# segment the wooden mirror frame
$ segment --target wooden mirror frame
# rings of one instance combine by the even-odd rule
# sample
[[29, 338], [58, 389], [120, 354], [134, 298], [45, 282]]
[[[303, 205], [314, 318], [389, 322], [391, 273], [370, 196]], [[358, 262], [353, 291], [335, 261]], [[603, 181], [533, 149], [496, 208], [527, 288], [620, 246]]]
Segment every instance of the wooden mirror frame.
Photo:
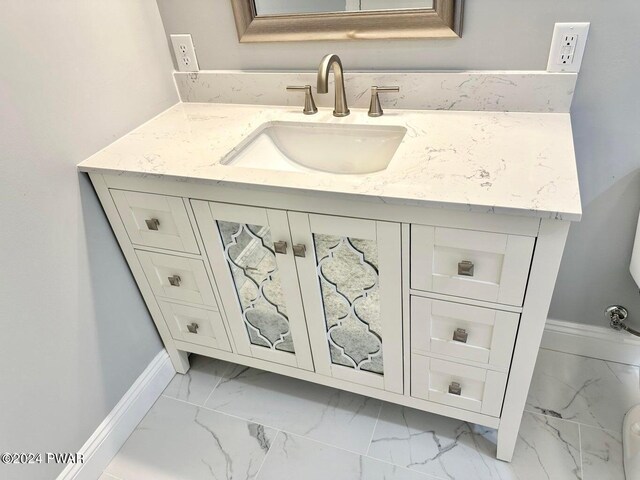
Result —
[[398, 39], [421, 38], [456, 38], [461, 36], [463, 0], [434, 0], [434, 7], [430, 9], [411, 9], [380, 11], [299, 14], [258, 16], [253, 0], [231, 0], [240, 43], [328, 40]]

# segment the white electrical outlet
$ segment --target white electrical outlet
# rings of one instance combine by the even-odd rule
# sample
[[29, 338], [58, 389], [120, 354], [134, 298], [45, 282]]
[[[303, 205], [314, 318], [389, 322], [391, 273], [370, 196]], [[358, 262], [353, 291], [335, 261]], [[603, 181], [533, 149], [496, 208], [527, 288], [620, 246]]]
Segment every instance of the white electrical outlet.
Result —
[[582, 59], [586, 44], [590, 23], [586, 22], [580, 23], [556, 23], [554, 28], [547, 68], [548, 72], [579, 72]]
[[191, 35], [189, 34], [172, 34], [170, 36], [176, 60], [177, 66], [179, 71], [190, 72], [195, 72], [199, 71], [199, 68]]

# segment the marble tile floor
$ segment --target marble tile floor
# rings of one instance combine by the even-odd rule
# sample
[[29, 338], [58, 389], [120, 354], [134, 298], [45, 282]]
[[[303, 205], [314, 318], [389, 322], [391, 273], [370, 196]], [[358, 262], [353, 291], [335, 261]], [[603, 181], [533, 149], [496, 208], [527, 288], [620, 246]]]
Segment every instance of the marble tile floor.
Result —
[[625, 412], [632, 405], [640, 402], [639, 368], [541, 349], [513, 461], [508, 464], [495, 459], [495, 431], [490, 429], [273, 374], [198, 356], [192, 356], [192, 368], [187, 375], [177, 375], [108, 466], [100, 480], [197, 480], [201, 479], [314, 480], [427, 480], [432, 479], [478, 480], [491, 479], [510, 480], [573, 479], [624, 480], [620, 431]]

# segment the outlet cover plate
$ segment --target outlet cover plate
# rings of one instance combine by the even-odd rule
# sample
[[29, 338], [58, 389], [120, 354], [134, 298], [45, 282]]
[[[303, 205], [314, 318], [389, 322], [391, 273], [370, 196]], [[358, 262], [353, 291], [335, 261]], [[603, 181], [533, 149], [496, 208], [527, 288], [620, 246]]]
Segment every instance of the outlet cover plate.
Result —
[[586, 44], [590, 23], [588, 22], [579, 22], [577, 23], [556, 23], [554, 29], [549, 56], [547, 68], [547, 72], [579, 72]]
[[178, 70], [182, 72], [195, 72], [199, 71], [199, 67], [192, 38], [190, 34], [171, 34], [170, 36]]

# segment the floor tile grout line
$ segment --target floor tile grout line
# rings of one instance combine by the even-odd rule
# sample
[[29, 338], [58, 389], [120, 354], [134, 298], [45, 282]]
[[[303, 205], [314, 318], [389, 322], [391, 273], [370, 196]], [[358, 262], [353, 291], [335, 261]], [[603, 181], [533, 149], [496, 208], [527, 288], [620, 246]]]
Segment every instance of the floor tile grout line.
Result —
[[235, 415], [207, 407], [198, 405], [184, 400], [171, 397], [165, 397], [170, 399], [199, 408], [200, 408], [246, 422], [257, 424], [277, 431], [277, 432], [302, 438], [307, 439], [313, 442], [359, 456], [367, 458], [386, 464], [416, 473], [430, 479], [447, 480], [442, 478], [400, 465], [392, 463], [386, 460], [370, 456], [366, 453], [360, 453], [310, 437], [292, 432], [260, 422]]
[[448, 480], [441, 477], [436, 476], [426, 473], [400, 465], [389, 462], [389, 461], [374, 457], [367, 454], [363, 454], [335, 445], [330, 444], [326, 442], [295, 433], [281, 430], [281, 433], [301, 438], [329, 447], [333, 448], [365, 458], [368, 458], [372, 460], [415, 473], [430, 479], [439, 480]]
[[600, 361], [606, 363], [611, 363], [633, 367], [640, 368], [640, 366], [635, 364], [628, 363], [612, 360], [607, 360], [582, 354], [572, 353], [560, 350], [557, 350], [545, 347], [539, 347], [539, 350], [544, 350], [565, 355]]
[[[417, 474], [426, 478], [426, 479], [437, 480], [448, 480], [448, 479], [423, 472], [404, 466], [400, 465], [381, 459], [367, 455], [361, 455], [362, 457], [371, 459], [375, 461], [389, 465], [413, 473]], [[333, 447], [336, 448], [340, 447]]]
[[273, 440], [269, 445], [269, 447], [257, 471], [255, 476], [255, 480], [259, 480], [259, 476], [262, 469], [265, 463], [267, 458], [273, 447], [273, 445], [276, 441], [278, 437], [282, 432], [281, 430], [277, 430], [276, 434], [273, 439]]
[[184, 400], [167, 397], [174, 400], [213, 412], [247, 422], [261, 425], [283, 433], [293, 435], [304, 438], [335, 448], [357, 455], [365, 455], [362, 453], [358, 453], [358, 452], [324, 442], [310, 437], [285, 430], [281, 428], [270, 425], [226, 412], [218, 410], [208, 407], [195, 404]]
[[369, 441], [365, 455], [368, 456], [370, 448], [374, 438], [378, 424], [382, 409], [384, 405], [384, 401], [381, 401], [381, 404], [379, 408], [377, 417], [373, 427], [372, 433]]
[[274, 430], [285, 432], [281, 428], [275, 427], [262, 422], [258, 422], [254, 420], [232, 414], [205, 406], [196, 404], [185, 400], [168, 397], [169, 398], [189, 405], [204, 409], [208, 411], [213, 412], [220, 414], [243, 421], [260, 425], [270, 428]]
[[235, 368], [235, 364], [230, 364], [232, 363], [224, 362], [228, 364], [221, 374], [220, 377], [211, 391], [203, 403], [203, 407], [205, 405], [211, 397], [222, 381], [226, 373], [229, 372], [234, 368]]
[[563, 418], [557, 417], [553, 415], [549, 415], [536, 411], [524, 409], [523, 414], [528, 413], [533, 415], [540, 416], [548, 418], [578, 425], [580, 425], [580, 422]]
[[[619, 434], [621, 430], [620, 431], [589, 424], [568, 419], [552, 416], [554, 415], [549, 415], [536, 411], [530, 410], [525, 408], [524, 413], [528, 413], [533, 415], [542, 416], [548, 418], [553, 419], [586, 428], [591, 428], [600, 431], [607, 432], [613, 434]], [[622, 425], [620, 428], [622, 429]]]
[[580, 424], [578, 424], [578, 438], [580, 462], [580, 469], [581, 479], [584, 480], [585, 476], [584, 475], [584, 469], [582, 441], [582, 429]]
[[127, 480], [125, 479], [117, 476], [110, 473], [105, 469], [102, 473], [101, 475], [103, 475], [105, 474], [112, 478], [116, 480]]
[[574, 421], [543, 414], [542, 413], [525, 410], [525, 412], [534, 415], [566, 422], [566, 423], [576, 425], [578, 432], [578, 451], [580, 463], [580, 470], [581, 478], [584, 480], [583, 451], [582, 446], [582, 431], [583, 427], [590, 428], [594, 428], [601, 431], [615, 433], [614, 431], [600, 428]]
[[580, 422], [573, 420], [563, 418], [545, 414], [537, 411], [526, 409], [522, 413], [527, 413], [535, 415], [542, 416], [553, 419], [565, 422], [590, 428], [594, 428], [600, 430], [611, 432], [617, 432], [614, 430], [608, 429], [597, 426]]
[[575, 423], [581, 427], [581, 428], [598, 430], [599, 431], [616, 435], [620, 434], [622, 430], [622, 426], [621, 425], [620, 430], [614, 430], [591, 425], [578, 422], [573, 422], [569, 420], [565, 420], [568, 422]]

